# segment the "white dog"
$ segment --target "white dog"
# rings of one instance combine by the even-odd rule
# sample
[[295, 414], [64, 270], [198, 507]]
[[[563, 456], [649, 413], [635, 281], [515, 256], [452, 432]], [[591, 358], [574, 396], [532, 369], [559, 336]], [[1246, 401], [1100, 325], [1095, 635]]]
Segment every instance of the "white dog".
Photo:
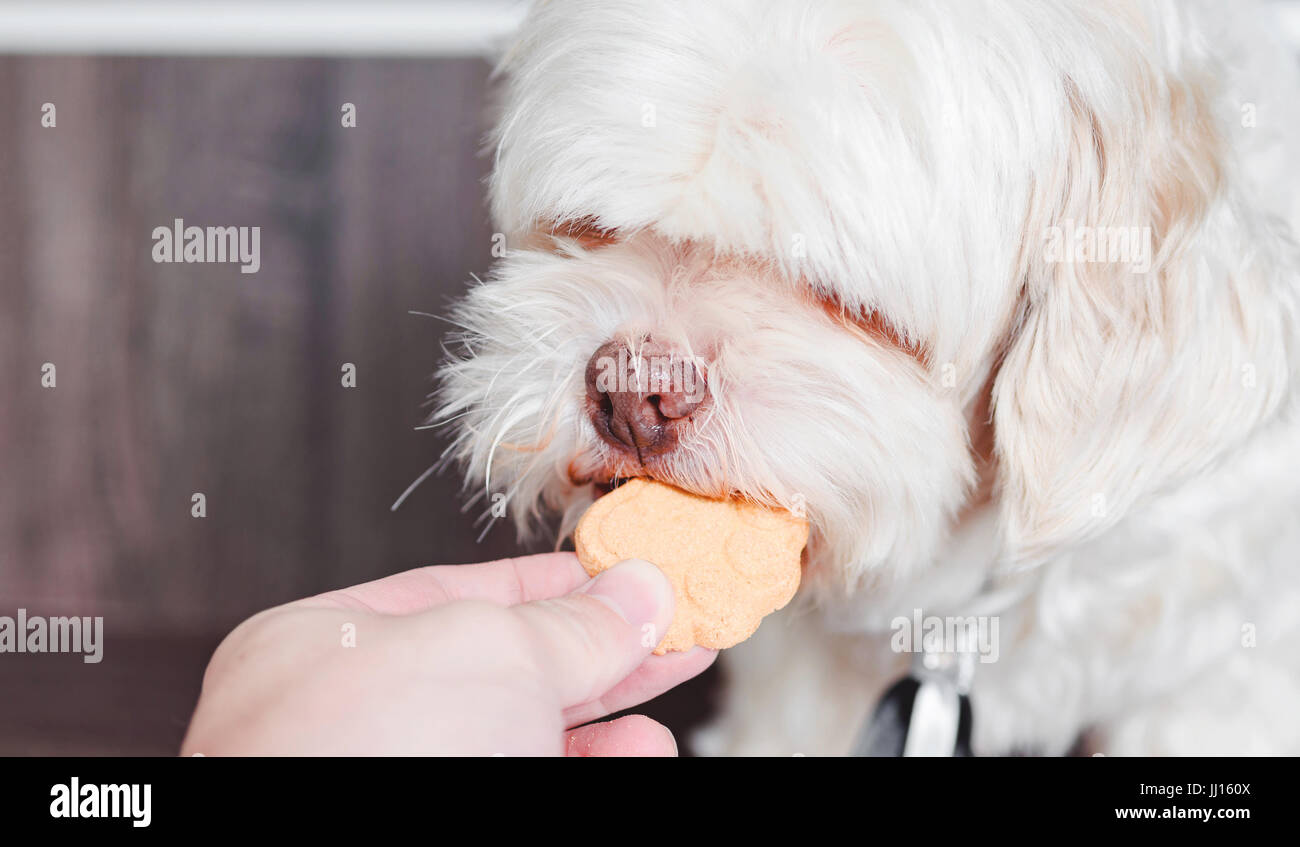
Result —
[[[456, 311], [464, 332], [444, 372], [441, 417], [459, 427], [450, 454], [463, 463], [471, 487], [531, 533], [557, 515], [562, 537], [593, 498], [618, 478], [647, 475], [701, 493], [805, 509], [813, 528], [800, 598], [723, 657], [728, 687], [723, 715], [696, 740], [703, 752], [845, 754], [884, 689], [906, 672], [910, 658], [890, 648], [898, 618], [989, 616], [1000, 623], [996, 661], [978, 663], [970, 683], [974, 752], [1249, 753], [1300, 752], [1300, 313], [1300, 94], [1294, 58], [1270, 42], [1265, 7], [1165, 0], [645, 0], [551, 0], [537, 4], [505, 58], [490, 198], [510, 251]], [[625, 355], [631, 372], [697, 373], [707, 392], [592, 386], [595, 353]]]

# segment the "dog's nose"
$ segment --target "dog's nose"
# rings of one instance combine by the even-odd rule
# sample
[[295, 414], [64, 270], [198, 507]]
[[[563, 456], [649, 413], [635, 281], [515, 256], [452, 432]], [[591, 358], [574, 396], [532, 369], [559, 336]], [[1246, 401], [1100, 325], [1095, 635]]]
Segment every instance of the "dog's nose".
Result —
[[586, 371], [586, 382], [592, 420], [598, 434], [613, 446], [634, 452], [639, 459], [669, 452], [677, 443], [683, 426], [704, 401], [707, 391], [704, 371], [688, 355], [648, 338], [634, 343], [611, 341], [600, 346], [589, 360]]

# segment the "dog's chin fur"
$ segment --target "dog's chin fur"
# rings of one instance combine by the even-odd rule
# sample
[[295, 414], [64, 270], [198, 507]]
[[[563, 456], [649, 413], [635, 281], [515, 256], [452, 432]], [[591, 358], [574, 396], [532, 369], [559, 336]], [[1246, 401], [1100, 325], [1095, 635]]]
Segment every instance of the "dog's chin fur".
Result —
[[[1255, 31], [1262, 13], [1202, 14], [1198, 4], [1154, 0], [908, 3], [865, 0], [744, 0], [683, 4], [556, 0], [537, 4], [501, 65], [502, 98], [491, 190], [493, 211], [512, 249], [454, 312], [463, 331], [443, 372], [439, 418], [457, 427], [452, 449], [477, 497], [505, 503], [521, 532], [568, 531], [602, 483], [647, 475], [711, 496], [738, 496], [807, 513], [813, 528], [804, 598], [727, 657], [732, 689], [723, 720], [700, 741], [709, 752], [843, 752], [867, 708], [901, 663], [878, 633], [897, 614], [1001, 615], [1001, 658], [975, 676], [976, 750], [1064, 752], [1085, 732], [1091, 746], [1124, 752], [1266, 752], [1300, 747], [1300, 730], [1285, 718], [1300, 702], [1295, 600], [1300, 594], [1297, 386], [1300, 369], [1300, 261], [1292, 234], [1300, 220], [1295, 163], [1300, 120], [1294, 62]], [[706, 361], [709, 396], [672, 452], [639, 466], [603, 444], [589, 421], [583, 374], [592, 351], [613, 337], [634, 345], [649, 335]], [[1046, 234], [1076, 227], [1137, 229], [1152, 239], [1148, 263], [1053, 261]], [[1219, 685], [1242, 698], [1230, 715], [1220, 714]]]

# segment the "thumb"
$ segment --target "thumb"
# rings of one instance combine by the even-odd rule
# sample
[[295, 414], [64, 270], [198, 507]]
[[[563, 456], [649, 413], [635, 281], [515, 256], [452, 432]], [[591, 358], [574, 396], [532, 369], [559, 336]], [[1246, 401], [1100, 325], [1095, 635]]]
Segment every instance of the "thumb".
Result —
[[543, 680], [552, 687], [563, 709], [582, 704], [600, 697], [636, 669], [659, 642], [673, 619], [674, 593], [668, 578], [654, 565], [641, 559], [628, 559], [603, 572], [567, 596], [513, 606], [511, 611], [521, 619], [527, 637], [533, 640]]

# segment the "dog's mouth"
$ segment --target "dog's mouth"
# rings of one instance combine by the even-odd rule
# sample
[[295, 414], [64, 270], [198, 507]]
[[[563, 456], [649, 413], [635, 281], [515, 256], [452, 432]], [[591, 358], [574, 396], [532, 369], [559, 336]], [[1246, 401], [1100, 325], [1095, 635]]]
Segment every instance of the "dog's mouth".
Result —
[[634, 477], [616, 477], [603, 482], [594, 482], [590, 484], [594, 489], [596, 495], [602, 497], [621, 485]]
[[593, 489], [598, 497], [608, 494], [634, 477], [616, 477], [603, 482], [592, 482]]
[[647, 456], [643, 461], [636, 463], [621, 461], [604, 461], [586, 462], [580, 457], [570, 462], [567, 473], [570, 484], [578, 488], [589, 487], [597, 500], [633, 479], [640, 479], [658, 482], [710, 499], [734, 499], [764, 502], [745, 491], [727, 486], [703, 489], [680, 477], [672, 466], [657, 456]]
[[656, 457], [646, 457], [646, 460], [638, 463], [622, 460], [602, 460], [580, 456], [569, 462], [567, 476], [571, 485], [578, 487], [589, 486], [597, 498], [602, 497], [632, 479], [652, 479], [672, 485], [679, 485], [670, 474], [664, 472], [666, 468], [661, 467]]
[[594, 472], [579, 474], [570, 473], [570, 483], [580, 487], [588, 484], [597, 498], [604, 496], [632, 479], [641, 479], [655, 481], [686, 490], [705, 496], [726, 497], [728, 492], [713, 493], [696, 490], [677, 477], [665, 463], [658, 461], [658, 457], [647, 457], [641, 463], [621, 462], [613, 463], [604, 466]]

